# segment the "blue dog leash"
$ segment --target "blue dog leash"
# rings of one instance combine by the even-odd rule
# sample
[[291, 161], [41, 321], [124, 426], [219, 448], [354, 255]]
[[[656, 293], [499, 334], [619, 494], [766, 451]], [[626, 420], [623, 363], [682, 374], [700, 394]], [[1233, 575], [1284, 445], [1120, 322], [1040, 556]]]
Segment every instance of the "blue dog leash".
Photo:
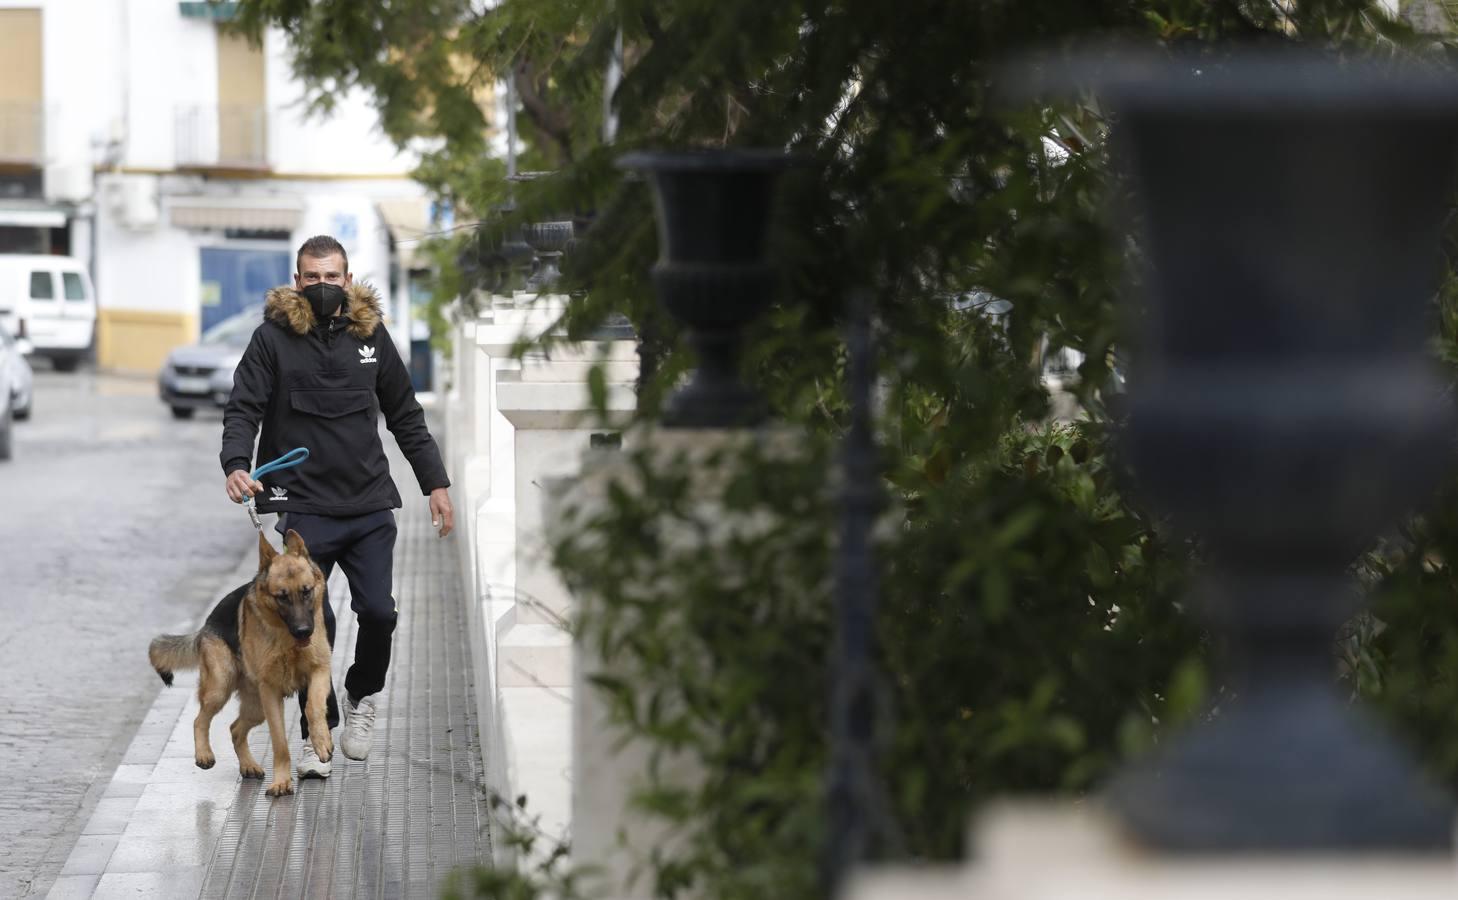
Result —
[[[295, 466], [305, 461], [310, 456], [310, 451], [306, 448], [300, 447], [289, 452], [277, 459], [259, 467], [251, 473], [250, 479], [255, 481], [265, 474]], [[256, 511], [253, 494], [248, 494], [243, 502], [254, 527], [261, 533], [262, 529], [261, 522]]]

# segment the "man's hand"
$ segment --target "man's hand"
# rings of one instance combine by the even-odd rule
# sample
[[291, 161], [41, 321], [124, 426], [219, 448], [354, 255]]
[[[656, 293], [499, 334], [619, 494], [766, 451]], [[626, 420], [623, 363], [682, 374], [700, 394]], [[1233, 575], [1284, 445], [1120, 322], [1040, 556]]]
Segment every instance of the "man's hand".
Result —
[[444, 538], [453, 530], [454, 518], [452, 505], [446, 488], [436, 488], [429, 494], [429, 504], [432, 520], [432, 526], [439, 528], [439, 537]]
[[235, 503], [240, 503], [244, 501], [245, 496], [251, 496], [262, 492], [264, 486], [251, 478], [248, 471], [239, 469], [232, 472], [227, 476], [225, 486], [228, 497]]

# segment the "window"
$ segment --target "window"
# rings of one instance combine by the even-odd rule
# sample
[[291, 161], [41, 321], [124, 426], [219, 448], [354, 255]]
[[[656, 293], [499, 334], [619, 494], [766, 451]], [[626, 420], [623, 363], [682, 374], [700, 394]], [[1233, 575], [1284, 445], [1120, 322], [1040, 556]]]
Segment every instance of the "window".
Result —
[[65, 300], [70, 301], [83, 301], [88, 300], [80, 274], [67, 272], [62, 274]]
[[264, 166], [267, 159], [267, 135], [265, 57], [261, 48], [255, 48], [243, 35], [227, 30], [219, 30], [217, 37], [217, 91], [218, 165]]
[[32, 271], [30, 277], [30, 298], [34, 300], [51, 300], [55, 299], [53, 280], [50, 272]]

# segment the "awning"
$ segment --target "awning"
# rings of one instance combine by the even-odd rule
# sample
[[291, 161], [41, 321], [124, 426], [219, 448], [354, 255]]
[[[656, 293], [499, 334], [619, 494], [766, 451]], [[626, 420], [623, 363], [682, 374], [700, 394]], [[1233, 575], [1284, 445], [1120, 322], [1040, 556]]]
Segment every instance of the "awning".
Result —
[[417, 252], [423, 239], [431, 230], [429, 223], [429, 201], [422, 197], [384, 199], [378, 201], [376, 206], [394, 241], [402, 267], [408, 269], [425, 265], [424, 260], [419, 257]]
[[65, 213], [55, 209], [34, 207], [28, 208], [10, 208], [0, 207], [0, 226], [17, 227], [58, 228], [67, 225], [67, 217]]
[[177, 227], [219, 230], [274, 231], [293, 232], [302, 218], [302, 204], [297, 202], [266, 203], [254, 200], [240, 201], [203, 197], [172, 197], [169, 203], [171, 224]]

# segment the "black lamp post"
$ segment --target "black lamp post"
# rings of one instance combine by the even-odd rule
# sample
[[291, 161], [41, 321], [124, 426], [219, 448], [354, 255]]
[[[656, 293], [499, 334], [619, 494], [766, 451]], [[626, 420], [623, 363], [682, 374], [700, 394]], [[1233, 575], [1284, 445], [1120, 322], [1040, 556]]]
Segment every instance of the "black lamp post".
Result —
[[1239, 55], [1225, 61], [1174, 59], [1102, 76], [1101, 94], [1114, 118], [1115, 151], [1130, 172], [1148, 263], [1128, 390], [1129, 418], [1123, 445], [1142, 496], [1178, 529], [1201, 536], [1214, 566], [1195, 606], [1229, 646], [1233, 697], [1213, 716], [1116, 778], [1108, 797], [1125, 824], [1145, 843], [1178, 851], [1445, 850], [1452, 846], [1452, 808], [1394, 743], [1335, 691], [1332, 633], [1361, 603], [1344, 572], [1368, 541], [1430, 493], [1450, 457], [1456, 416], [1425, 348], [1431, 328], [1428, 310], [1440, 273], [1439, 238], [1458, 163], [1458, 79], [1451, 73], [1289, 52]]
[[875, 451], [872, 400], [875, 371], [870, 295], [862, 290], [851, 298], [847, 341], [848, 359], [847, 388], [851, 417], [842, 445], [839, 532], [834, 575], [835, 628], [830, 670], [830, 760], [827, 789], [827, 837], [821, 873], [826, 897], [837, 896], [851, 870], [888, 848], [892, 818], [875, 762], [878, 672], [875, 660], [875, 618], [879, 597], [879, 573], [872, 545], [872, 532], [883, 501]]
[[[742, 329], [764, 310], [772, 296], [773, 277], [765, 249], [774, 181], [793, 160], [780, 152], [727, 150], [680, 153], [643, 153], [627, 156], [620, 165], [646, 172], [652, 181], [662, 253], [652, 277], [666, 309], [687, 324], [701, 363], [692, 382], [671, 398], [663, 422], [670, 427], [723, 428], [756, 425], [768, 416], [764, 401], [740, 381], [738, 366]], [[869, 297], [862, 293], [853, 298], [849, 334], [851, 423], [842, 445], [841, 509], [835, 579], [835, 636], [831, 659], [830, 744], [827, 801], [828, 834], [821, 870], [826, 896], [833, 896], [852, 867], [865, 861], [887, 842], [886, 800], [874, 767], [875, 692], [874, 626], [878, 578], [870, 538], [881, 500], [872, 429], [871, 395], [874, 372]]]

